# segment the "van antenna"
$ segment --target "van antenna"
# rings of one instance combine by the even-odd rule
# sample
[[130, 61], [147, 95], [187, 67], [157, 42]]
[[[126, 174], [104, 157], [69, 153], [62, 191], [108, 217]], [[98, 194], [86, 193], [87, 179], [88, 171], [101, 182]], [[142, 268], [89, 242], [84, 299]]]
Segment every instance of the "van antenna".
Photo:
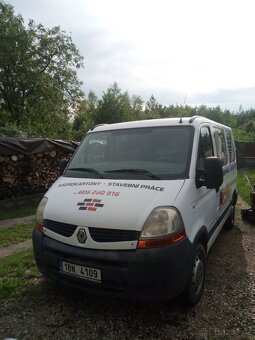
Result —
[[186, 92], [184, 99], [183, 106], [187, 105], [186, 104], [187, 94]]

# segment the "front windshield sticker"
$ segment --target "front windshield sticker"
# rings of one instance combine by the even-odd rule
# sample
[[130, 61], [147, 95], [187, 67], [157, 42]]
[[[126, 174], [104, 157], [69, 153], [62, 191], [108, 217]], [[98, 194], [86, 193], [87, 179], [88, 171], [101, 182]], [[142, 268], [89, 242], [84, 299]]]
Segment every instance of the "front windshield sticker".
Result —
[[95, 212], [98, 208], [101, 208], [105, 205], [103, 204], [101, 199], [84, 199], [84, 201], [82, 202], [78, 202], [77, 205], [79, 208], [79, 210], [84, 210], [91, 211]]
[[[91, 181], [87, 182], [76, 182], [62, 183], [57, 186], [60, 187], [64, 187], [83, 186], [102, 186], [102, 188], [107, 186], [116, 187], [124, 187], [138, 189], [150, 190], [154, 191], [163, 192], [165, 188], [160, 186], [143, 184], [132, 183], [122, 182], [94, 182]], [[79, 191], [80, 192], [75, 192], [75, 194], [84, 194], [83, 192]]]
[[72, 194], [89, 195], [99, 195], [112, 196], [116, 197], [120, 195], [120, 192], [111, 191], [107, 191], [101, 190], [102, 191], [94, 190], [80, 190], [79, 192], [75, 192]]
[[109, 182], [108, 185], [109, 186], [127, 187], [132, 188], [137, 188], [150, 190], [159, 191], [164, 191], [164, 187], [156, 186], [153, 185], [153, 186], [141, 184], [124, 183], [120, 182]]
[[57, 186], [59, 187], [74, 186], [86, 186], [84, 185], [92, 186], [90, 185], [94, 186], [97, 186], [101, 184], [101, 182], [72, 182], [70, 183], [62, 183]]

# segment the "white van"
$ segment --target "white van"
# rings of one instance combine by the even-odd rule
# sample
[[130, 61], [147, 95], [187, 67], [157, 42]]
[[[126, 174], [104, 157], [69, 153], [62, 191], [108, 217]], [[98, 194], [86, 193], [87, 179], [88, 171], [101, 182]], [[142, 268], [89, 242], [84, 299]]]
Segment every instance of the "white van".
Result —
[[36, 224], [33, 234], [33, 243], [35, 258], [39, 269], [43, 274], [72, 287], [99, 294], [107, 294], [112, 296], [151, 300], [167, 300], [183, 293], [187, 302], [192, 305], [198, 302], [202, 294], [205, 280], [206, 256], [209, 250], [223, 226], [233, 227], [235, 207], [238, 194], [236, 184], [237, 168], [234, 142], [231, 128], [202, 117], [195, 117], [189, 118], [177, 118], [129, 122], [96, 126], [89, 131], [62, 174], [45, 195], [38, 207]]

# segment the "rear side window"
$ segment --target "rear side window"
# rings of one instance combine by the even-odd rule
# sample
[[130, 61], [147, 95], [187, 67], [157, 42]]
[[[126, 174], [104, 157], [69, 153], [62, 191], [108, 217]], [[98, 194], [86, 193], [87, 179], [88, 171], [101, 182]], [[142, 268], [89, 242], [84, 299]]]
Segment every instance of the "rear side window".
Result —
[[214, 128], [214, 132], [216, 147], [217, 157], [218, 157], [222, 160], [223, 166], [226, 165], [227, 165], [228, 161], [227, 149], [225, 137], [224, 130], [219, 128]]
[[227, 130], [226, 134], [227, 140], [227, 145], [229, 156], [229, 160], [230, 162], [234, 162], [235, 160], [235, 148], [233, 138], [231, 131]]

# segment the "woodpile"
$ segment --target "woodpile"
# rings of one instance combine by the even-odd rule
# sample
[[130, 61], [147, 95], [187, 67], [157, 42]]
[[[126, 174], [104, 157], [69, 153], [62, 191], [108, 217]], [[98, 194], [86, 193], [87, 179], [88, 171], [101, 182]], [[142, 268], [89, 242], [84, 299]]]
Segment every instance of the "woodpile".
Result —
[[69, 160], [72, 154], [72, 152], [64, 150], [51, 149], [43, 152], [24, 154], [0, 155], [0, 200], [10, 198], [21, 196], [34, 193], [42, 193], [47, 191], [48, 189], [59, 176], [59, 162], [64, 159]]

